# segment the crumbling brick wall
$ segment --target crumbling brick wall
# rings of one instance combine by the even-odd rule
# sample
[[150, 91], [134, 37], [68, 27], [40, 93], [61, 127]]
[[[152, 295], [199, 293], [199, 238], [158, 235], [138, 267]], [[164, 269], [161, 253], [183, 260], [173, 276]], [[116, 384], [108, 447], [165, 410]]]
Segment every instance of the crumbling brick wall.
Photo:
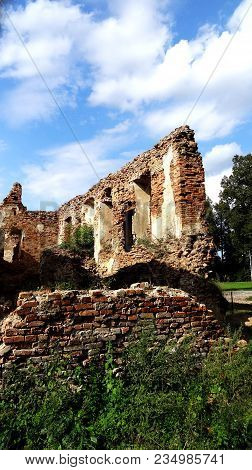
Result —
[[[133, 265], [144, 255], [143, 261], [148, 261], [150, 256], [139, 247], [138, 241], [145, 239], [154, 241], [165, 240], [177, 262], [177, 268], [188, 269], [198, 273], [204, 266], [206, 272], [212, 257], [213, 245], [207, 234], [205, 219], [205, 202], [204, 173], [201, 156], [194, 138], [194, 132], [187, 126], [183, 126], [164, 138], [152, 149], [143, 153], [118, 171], [101, 180], [85, 194], [74, 198], [55, 212], [28, 212], [22, 203], [22, 190], [19, 184], [14, 185], [13, 189], [0, 207], [0, 231], [4, 232], [4, 238], [0, 236], [0, 257], [1, 255], [1, 243], [4, 259], [10, 262], [20, 258], [21, 254], [32, 260], [39, 261], [43, 250], [65, 241], [74, 229], [85, 223], [94, 226], [95, 246], [95, 258], [100, 276], [113, 274], [123, 267]], [[195, 262], [191, 263], [188, 257], [183, 258], [184, 247], [191, 243], [193, 237], [194, 244], [190, 249], [195, 252], [199, 240], [203, 248], [194, 257]], [[172, 262], [168, 255], [167, 262]]]
[[2, 234], [2, 238], [1, 255], [4, 260], [11, 263], [21, 261], [28, 265], [39, 262], [43, 250], [56, 245], [58, 237], [58, 218], [57, 213], [53, 212], [39, 211], [28, 211], [26, 207], [22, 204], [22, 188], [19, 183], [15, 183], [9, 194], [0, 206], [0, 230]]
[[204, 171], [201, 158], [194, 137], [194, 133], [187, 125], [176, 130], [162, 140], [151, 150], [144, 153], [136, 158], [117, 172], [103, 179], [86, 194], [75, 198], [60, 208], [59, 213], [59, 221], [60, 225], [59, 238], [61, 242], [64, 238], [64, 234], [69, 220], [75, 227], [82, 223], [90, 223], [94, 226], [95, 238], [95, 255], [100, 271], [106, 273], [114, 273], [120, 268], [134, 263], [137, 257], [136, 239], [149, 238], [153, 240], [166, 239], [168, 244], [171, 240], [189, 236], [206, 234], [205, 211]]
[[122, 360], [122, 352], [127, 345], [130, 337], [137, 338], [146, 327], [152, 325], [156, 333], [157, 340], [166, 340], [170, 338], [178, 340], [186, 335], [191, 334], [195, 335], [198, 349], [201, 353], [206, 353], [214, 340], [223, 335], [222, 327], [205, 305], [197, 303], [195, 299], [182, 291], [163, 287], [148, 287], [145, 282], [142, 287], [133, 286], [129, 289], [123, 289], [112, 291], [91, 291], [31, 292], [19, 294], [18, 308], [6, 318], [2, 326], [2, 343], [0, 347], [0, 361], [2, 370], [9, 369], [13, 363], [20, 367], [29, 359], [34, 363], [40, 363], [53, 357], [57, 353], [69, 359], [72, 364], [81, 363], [86, 364], [94, 355], [103, 359], [108, 340], [112, 343], [116, 361], [119, 365]]

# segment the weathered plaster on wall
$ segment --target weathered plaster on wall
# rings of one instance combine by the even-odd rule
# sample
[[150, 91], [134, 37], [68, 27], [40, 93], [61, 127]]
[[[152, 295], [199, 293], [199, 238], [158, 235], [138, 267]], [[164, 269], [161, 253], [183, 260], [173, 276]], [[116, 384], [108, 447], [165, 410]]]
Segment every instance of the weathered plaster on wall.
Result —
[[206, 235], [204, 173], [202, 162], [194, 137], [194, 132], [187, 126], [182, 126], [163, 139], [152, 149], [137, 157], [117, 172], [101, 180], [85, 194], [74, 198], [65, 204], [57, 212], [30, 212], [22, 205], [22, 187], [16, 184], [0, 206], [0, 229], [5, 231], [5, 257], [10, 261], [14, 254], [15, 244], [11, 234], [12, 229], [21, 230], [20, 254], [38, 262], [44, 249], [63, 243], [75, 228], [84, 223], [93, 224], [95, 237], [95, 257], [100, 274], [110, 274], [123, 267], [134, 264], [143, 255], [136, 242], [140, 238], [166, 239], [169, 245], [173, 237], [179, 239], [184, 237], [199, 236]]
[[171, 145], [166, 155], [163, 158], [163, 169], [165, 177], [164, 190], [164, 194], [162, 208], [162, 233], [161, 237], [165, 238], [169, 238], [169, 235], [180, 239], [182, 232], [182, 225], [180, 215], [176, 213], [176, 207], [175, 202], [172, 182], [171, 177], [171, 163], [174, 157], [173, 153], [173, 149]]

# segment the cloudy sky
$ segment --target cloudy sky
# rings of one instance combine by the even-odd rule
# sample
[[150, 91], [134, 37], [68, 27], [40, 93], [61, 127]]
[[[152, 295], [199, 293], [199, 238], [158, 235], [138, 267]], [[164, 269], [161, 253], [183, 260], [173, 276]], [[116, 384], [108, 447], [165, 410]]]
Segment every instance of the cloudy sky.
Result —
[[[58, 0], [35, 0], [31, 1], [14, 1], [4, 17], [0, 46], [0, 198], [4, 197], [14, 181], [22, 182], [24, 189], [24, 202], [32, 209], [53, 207], [86, 190], [100, 178], [117, 169], [137, 154], [149, 148], [163, 136], [186, 121], [194, 129], [205, 164], [207, 192], [212, 199], [217, 200], [222, 176], [230, 174], [233, 155], [251, 153], [252, 137], [252, 0], [213, 0], [206, 2], [199, 0]], [[219, 61], [219, 65], [189, 118], [187, 118], [196, 100]]]

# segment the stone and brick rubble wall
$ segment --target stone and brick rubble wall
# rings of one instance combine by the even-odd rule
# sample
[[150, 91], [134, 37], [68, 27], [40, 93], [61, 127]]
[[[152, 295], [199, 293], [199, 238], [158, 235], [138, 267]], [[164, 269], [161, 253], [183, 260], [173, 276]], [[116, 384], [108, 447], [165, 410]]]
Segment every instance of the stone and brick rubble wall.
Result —
[[[171, 240], [194, 236], [207, 237], [207, 230], [205, 222], [205, 202], [204, 171], [201, 158], [193, 132], [188, 126], [182, 126], [163, 138], [151, 149], [143, 153], [124, 166], [118, 171], [102, 179], [85, 194], [75, 197], [54, 212], [29, 211], [22, 205], [22, 186], [16, 182], [9, 194], [0, 205], [0, 258], [4, 254], [4, 259], [9, 262], [26, 257], [27, 264], [38, 263], [44, 250], [55, 246], [66, 240], [73, 229], [85, 223], [93, 225], [95, 238], [95, 257], [100, 275], [115, 274], [120, 268], [132, 265], [138, 261], [138, 247], [134, 241], [141, 239], [166, 240], [174, 251], [174, 256], [178, 255], [178, 248]], [[198, 259], [196, 269], [200, 269], [203, 259]], [[183, 260], [179, 258], [178, 267], [183, 268]]]
[[169, 337], [178, 339], [192, 333], [196, 335], [198, 347], [201, 353], [206, 353], [213, 341], [223, 334], [222, 327], [211, 312], [202, 304], [197, 303], [194, 298], [179, 290], [162, 287], [148, 288], [145, 283], [142, 287], [135, 287], [111, 291], [60, 291], [51, 293], [44, 291], [21, 293], [19, 297], [17, 309], [6, 318], [2, 325], [2, 343], [0, 347], [0, 358], [2, 371], [10, 368], [14, 364], [21, 366], [29, 359], [34, 363], [38, 363], [48, 360], [58, 353], [67, 358], [71, 364], [81, 363], [86, 364], [92, 357], [97, 355], [102, 359], [106, 350], [106, 342], [111, 341], [118, 365], [122, 361], [121, 356], [132, 334], [136, 339], [147, 325], [154, 324], [158, 340], [163, 340]]
[[[28, 265], [39, 262], [42, 252], [47, 248], [57, 245], [58, 237], [58, 216], [57, 212], [51, 211], [28, 211], [26, 207], [22, 204], [22, 186], [16, 182], [9, 194], [0, 205], [0, 229], [2, 236], [1, 256], [8, 262], [19, 261], [24, 262]], [[19, 245], [19, 253], [15, 260], [15, 251]]]
[[198, 151], [198, 147], [194, 137], [194, 131], [187, 126], [182, 126], [171, 133], [162, 139], [151, 149], [139, 155], [130, 162], [125, 165], [118, 171], [102, 179], [96, 184], [85, 194], [77, 196], [61, 206], [59, 210], [59, 219], [61, 220], [70, 216], [81, 218], [82, 214], [82, 207], [92, 199], [99, 201], [107, 201], [106, 190], [111, 188], [111, 194], [114, 210], [115, 221], [121, 212], [135, 206], [135, 199], [134, 190], [132, 183], [149, 174], [151, 175], [151, 210], [152, 214], [156, 216], [161, 214], [163, 200], [164, 186], [164, 175], [163, 158], [172, 147], [173, 155], [171, 165], [171, 176], [175, 202], [176, 206], [176, 210], [182, 218], [182, 222], [184, 226], [193, 225], [197, 220], [201, 225], [200, 229], [204, 231], [205, 200], [204, 171], [201, 154]]
[[[150, 236], [154, 239], [166, 238], [170, 233], [179, 239], [182, 235], [193, 235], [206, 234], [204, 171], [201, 156], [194, 138], [194, 133], [187, 125], [176, 130], [162, 140], [152, 149], [143, 153], [124, 166], [121, 170], [102, 179], [85, 194], [77, 197], [62, 206], [58, 211], [60, 228], [59, 242], [64, 239], [64, 221], [71, 220], [75, 226], [86, 221], [86, 213], [89, 218], [89, 201], [93, 200], [94, 208], [92, 223], [94, 227], [96, 240], [101, 237], [100, 228], [104, 223], [103, 203], [110, 205], [111, 215], [109, 216], [111, 223], [104, 226], [108, 232], [107, 243], [97, 244], [96, 251], [100, 269], [107, 268], [107, 262], [110, 261], [112, 266], [110, 273], [114, 272], [121, 267], [135, 263], [134, 252], [125, 250], [125, 235], [124, 226], [126, 213], [131, 210], [138, 212], [135, 184], [149, 178], [150, 188], [149, 227], [142, 238]], [[165, 160], [165, 156], [171, 151], [171, 162]], [[141, 227], [137, 230], [140, 234]], [[172, 207], [174, 199], [174, 210]]]
[[37, 211], [28, 211], [26, 212], [20, 213], [16, 220], [12, 226], [17, 225], [18, 228], [21, 228], [25, 236], [22, 243], [22, 251], [30, 255], [35, 260], [39, 263], [42, 251], [50, 247], [57, 245], [58, 235], [58, 219], [57, 214], [53, 212]]
[[11, 313], [12, 309], [10, 305], [10, 303], [6, 302], [5, 301], [3, 298], [0, 298], [0, 345], [2, 342], [2, 334], [1, 327], [4, 320], [7, 316]]

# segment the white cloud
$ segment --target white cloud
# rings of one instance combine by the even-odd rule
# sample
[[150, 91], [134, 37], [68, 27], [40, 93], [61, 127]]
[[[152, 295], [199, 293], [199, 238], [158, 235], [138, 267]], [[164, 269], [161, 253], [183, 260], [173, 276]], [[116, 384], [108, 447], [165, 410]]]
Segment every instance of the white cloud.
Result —
[[[39, 206], [42, 201], [53, 201], [57, 203], [62, 203], [79, 194], [85, 193], [97, 180], [93, 170], [82, 151], [80, 147], [76, 142], [71, 144], [41, 152], [41, 163], [26, 165], [23, 169], [24, 176], [23, 181], [26, 196], [29, 204]], [[130, 124], [128, 121], [119, 133], [119, 126], [104, 131], [92, 139], [82, 142], [82, 144], [100, 178], [106, 176], [110, 172], [119, 169], [129, 158], [112, 158], [111, 155], [125, 146], [129, 138], [128, 132]], [[131, 133], [131, 140], [135, 138], [134, 132]]]
[[232, 172], [232, 167], [231, 167], [216, 175], [210, 176], [206, 176], [206, 180], [205, 184], [206, 188], [206, 193], [214, 203], [217, 203], [219, 199], [219, 195], [221, 190], [221, 182], [224, 176], [230, 176]]
[[[92, 36], [93, 54], [89, 59], [96, 69], [89, 102], [95, 105], [113, 106], [121, 110], [137, 111], [143, 109], [142, 119], [150, 133], [157, 135], [165, 134], [170, 130], [184, 122], [195, 101], [231, 39], [249, 3], [245, 0], [234, 13], [223, 32], [216, 27], [208, 26], [200, 29], [196, 38], [190, 41], [182, 40], [172, 46], [167, 46], [168, 28], [163, 33], [157, 35], [159, 40], [151, 51], [150, 57], [146, 57], [145, 51], [148, 47], [148, 39], [137, 44], [135, 57], [139, 63], [127, 62], [128, 56], [117, 36], [116, 29], [117, 23], [105, 23], [100, 31], [104, 40], [96, 55], [97, 44], [95, 31]], [[252, 76], [252, 62], [248, 59], [252, 53], [252, 9], [251, 9], [232, 42], [210, 82], [188, 123], [196, 129], [198, 138], [204, 140], [229, 135], [236, 126], [248, 118], [252, 110], [250, 97]], [[113, 37], [115, 41], [115, 46], [109, 58], [107, 56]], [[142, 35], [142, 23], [146, 28], [147, 22], [145, 17], [139, 28]], [[149, 111], [148, 105], [154, 104], [156, 109]], [[164, 27], [158, 16], [160, 32]], [[132, 18], [132, 23], [137, 22], [137, 17]], [[147, 38], [151, 38], [152, 28], [149, 28], [150, 34]], [[141, 54], [145, 61], [140, 60]], [[118, 61], [118, 51], [121, 55]]]
[[[43, 74], [57, 81], [64, 80], [64, 76], [69, 72], [69, 59], [71, 54], [75, 56], [73, 47], [75, 39], [74, 31], [81, 26], [83, 31], [88, 28], [90, 15], [82, 14], [78, 6], [71, 5], [71, 2], [67, 0], [58, 1], [42, 0], [38, 0], [31, 2], [30, 0], [24, 8], [20, 7], [9, 11], [9, 16], [19, 35], [21, 35], [24, 42], [34, 60]], [[36, 69], [31, 61], [28, 57], [25, 49], [22, 45], [12, 25], [7, 19], [5, 22], [5, 30], [1, 42], [0, 68], [2, 69], [1, 76], [20, 79], [25, 78], [36, 77], [37, 73]]]
[[134, 110], [144, 97], [145, 85], [158, 63], [162, 63], [165, 53], [165, 46], [171, 38], [169, 23], [164, 24], [159, 8], [161, 3], [156, 0], [130, 0], [126, 2], [122, 0], [114, 0], [111, 4], [113, 16], [96, 25], [88, 39], [83, 46], [85, 56], [94, 69], [92, 89], [89, 100], [92, 105], [102, 104], [115, 106], [122, 110]]
[[[235, 11], [229, 20], [228, 25], [230, 29], [230, 30], [234, 32], [239, 26], [242, 21], [243, 21], [243, 29], [245, 29], [249, 30], [250, 28], [250, 20], [247, 14], [251, 9], [252, 5], [250, 0], [243, 0], [236, 9]], [[246, 19], [245, 17], [246, 14]]]
[[224, 176], [230, 176], [232, 172], [232, 160], [235, 155], [242, 155], [243, 153], [240, 145], [233, 141], [232, 143], [214, 146], [205, 156], [203, 161], [206, 173], [206, 193], [214, 202], [218, 202], [219, 194], [221, 190], [221, 182]]
[[[111, 11], [110, 16], [102, 20], [96, 20], [94, 16], [86, 13], [77, 5], [73, 5], [70, 0], [36, 0], [27, 4], [24, 8], [20, 7], [16, 10], [10, 10], [10, 17], [16, 29], [23, 39], [33, 59], [52, 91], [56, 93], [60, 104], [71, 104], [74, 100], [77, 92], [84, 87], [89, 86], [91, 90], [90, 101], [94, 104], [100, 104], [99, 93], [104, 79], [108, 95], [109, 91], [108, 83], [111, 79], [117, 82], [125, 76], [134, 77], [137, 73], [149, 75], [158, 60], [162, 59], [164, 53], [163, 46], [170, 37], [167, 26], [163, 24], [160, 9], [167, 1], [149, 0], [128, 1], [114, 0], [109, 2]], [[2, 114], [7, 121], [18, 124], [31, 120], [50, 117], [55, 109], [55, 105], [38, 75], [37, 71], [11, 25], [6, 20], [4, 33], [0, 43], [0, 77], [13, 81], [13, 88], [2, 99]], [[127, 97], [117, 92], [118, 103], [129, 102]], [[108, 105], [112, 104], [108, 98]]]
[[37, 67], [61, 105], [74, 105], [76, 95], [79, 89], [85, 85], [85, 77], [81, 76], [80, 71], [77, 65], [80, 58], [80, 52], [78, 45], [81, 32], [82, 36], [88, 34], [91, 18], [89, 14], [82, 13], [79, 7], [71, 4], [68, 0], [57, 1], [41, 0], [27, 3], [25, 8], [20, 7], [15, 10], [11, 9], [9, 15], [14, 26], [23, 39], [28, 50], [34, 62], [30, 58], [9, 21], [5, 21], [5, 29], [0, 42], [0, 77], [9, 85], [9, 90], [1, 95], [1, 116], [12, 125], [19, 125], [25, 122], [50, 118], [57, 108], [36, 69]]
[[2, 139], [0, 139], [0, 152], [1, 152], [5, 151], [8, 147], [7, 143]]
[[[182, 40], [172, 45], [171, 20], [167, 14], [169, 1], [147, 0], [107, 0], [109, 10], [104, 20], [87, 13], [69, 0], [35, 0], [11, 13], [12, 20], [24, 39], [35, 61], [62, 105], [74, 106], [77, 94], [85, 87], [89, 90], [88, 102], [94, 106], [104, 105], [122, 111], [130, 111], [141, 117], [141, 122], [151, 134], [159, 136], [182, 124], [224, 50], [227, 46], [249, 6], [250, 0], [243, 0], [229, 20], [224, 31], [210, 25], [200, 28], [196, 37], [190, 41]], [[229, 135], [235, 127], [248, 119], [252, 111], [252, 103], [250, 99], [252, 76], [252, 63], [250, 59], [252, 52], [252, 8], [239, 29], [200, 101], [189, 120], [189, 124], [197, 130], [197, 138], [204, 140]], [[50, 118], [56, 110], [55, 106], [12, 28], [6, 22], [6, 29], [0, 44], [0, 76], [7, 78], [13, 85], [11, 91], [2, 97], [2, 116], [12, 124], [20, 124], [30, 120]]]
[[[199, 140], [208, 140], [212, 138], [219, 138], [229, 134], [239, 121], [237, 117], [232, 119], [229, 114], [229, 111], [224, 110], [220, 114], [214, 102], [210, 102], [202, 101], [195, 109], [190, 120], [190, 126], [196, 130], [196, 138]], [[144, 123], [149, 133], [154, 136], [157, 137], [162, 134], [166, 134], [176, 128], [185, 123], [186, 118], [193, 106], [193, 102], [184, 102], [184, 103], [163, 108], [145, 114]]]
[[[163, 94], [162, 101], [168, 100], [169, 104], [165, 106], [161, 104], [158, 109], [146, 114], [145, 123], [148, 129], [153, 129], [153, 122], [156, 133], [165, 133], [173, 127], [184, 122], [201, 90], [206, 83], [217, 62], [234, 33], [234, 24], [240, 16], [240, 8], [234, 14], [225, 31], [220, 33], [215, 29], [203, 29], [194, 41], [181, 41], [167, 51], [164, 62], [159, 67], [162, 71], [163, 81], [157, 77], [157, 69], [152, 78], [156, 75], [157, 79], [153, 79], [152, 94], [156, 91], [156, 98]], [[222, 60], [198, 104], [192, 114], [188, 122], [197, 132], [197, 138], [204, 140], [229, 135], [235, 127], [249, 117], [252, 110], [252, 106], [250, 98], [252, 77], [252, 62], [248, 59], [252, 53], [252, 8]], [[243, 12], [245, 3], [249, 2], [243, 2]]]
[[1, 109], [2, 116], [11, 126], [15, 127], [23, 124], [26, 122], [40, 120], [47, 120], [55, 113], [55, 107], [50, 96], [38, 80], [34, 79], [28, 82], [24, 82], [14, 88], [12, 92], [2, 98], [2, 111]]
[[104, 129], [103, 132], [105, 134], [114, 135], [118, 134], [122, 134], [122, 133], [127, 131], [129, 128], [131, 124], [130, 120], [128, 119], [126, 120], [117, 124], [112, 128]]
[[242, 151], [240, 145], [234, 142], [232, 143], [214, 146], [205, 156], [203, 163], [206, 171], [207, 175], [212, 176], [217, 175], [227, 169], [229, 169], [232, 164], [232, 160], [235, 155], [241, 155]]

